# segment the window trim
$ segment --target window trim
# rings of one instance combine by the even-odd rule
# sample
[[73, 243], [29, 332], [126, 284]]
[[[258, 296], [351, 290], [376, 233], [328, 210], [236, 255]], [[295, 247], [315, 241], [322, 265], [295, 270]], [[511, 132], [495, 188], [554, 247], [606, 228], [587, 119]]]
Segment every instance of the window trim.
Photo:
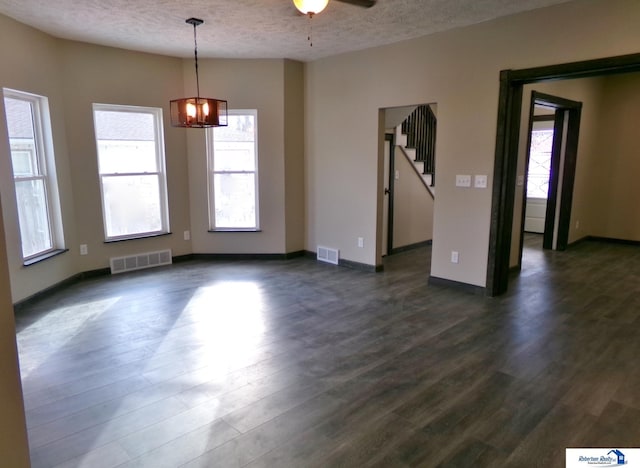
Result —
[[[258, 113], [257, 109], [228, 109], [228, 117], [235, 116], [250, 115], [254, 117], [254, 171], [216, 171], [214, 168], [215, 159], [214, 142], [214, 128], [207, 129], [206, 134], [207, 170], [207, 186], [208, 200], [209, 232], [232, 232], [236, 233], [245, 232], [261, 232], [259, 201], [259, 165], [258, 142]], [[215, 222], [215, 183], [214, 185], [215, 174], [254, 174], [254, 180], [255, 225], [252, 227], [216, 227]]]
[[[18, 227], [20, 235], [20, 251], [24, 266], [33, 264], [67, 251], [65, 247], [62, 214], [56, 166], [56, 162], [53, 139], [48, 97], [9, 88], [2, 88], [3, 100], [7, 98], [29, 102], [31, 106], [35, 148], [35, 156], [38, 176], [16, 177], [13, 168], [13, 162], [11, 158], [12, 177], [15, 200], [18, 204], [16, 182], [26, 182], [36, 180], [42, 180], [44, 190], [45, 206], [49, 231], [50, 248], [46, 249], [27, 256], [24, 255], [23, 240], [23, 230], [18, 218]], [[8, 154], [12, 153], [10, 146]], [[10, 143], [11, 136], [7, 135]], [[16, 204], [16, 212], [18, 208]]]
[[[166, 159], [163, 125], [163, 108], [114, 104], [93, 103], [92, 108], [94, 127], [94, 139], [96, 146], [96, 156], [98, 167], [98, 174], [100, 189], [104, 236], [104, 243], [115, 242], [160, 236], [170, 234], [170, 223], [168, 205], [168, 191], [167, 182]], [[139, 113], [145, 113], [153, 115], [154, 129], [154, 141], [157, 172], [100, 173], [100, 167], [99, 144], [96, 129], [96, 111]], [[159, 184], [159, 196], [161, 224], [160, 230], [133, 233], [124, 235], [112, 236], [108, 235], [104, 193], [104, 178], [152, 175], [156, 174]]]

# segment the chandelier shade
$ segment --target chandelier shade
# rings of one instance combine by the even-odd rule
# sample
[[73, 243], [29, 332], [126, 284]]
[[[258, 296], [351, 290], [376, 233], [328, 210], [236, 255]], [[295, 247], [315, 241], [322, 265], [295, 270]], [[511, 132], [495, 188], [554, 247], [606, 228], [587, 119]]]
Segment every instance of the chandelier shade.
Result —
[[197, 50], [196, 27], [205, 21], [197, 18], [190, 18], [185, 21], [193, 26], [194, 32], [194, 51], [197, 95], [193, 97], [171, 100], [170, 103], [170, 117], [171, 125], [175, 127], [192, 128], [204, 128], [226, 126], [228, 121], [227, 101], [218, 99], [200, 97], [199, 90], [198, 59]]
[[293, 2], [296, 7], [301, 13], [313, 15], [319, 13], [324, 10], [328, 3], [328, 0], [293, 0]]
[[171, 126], [190, 128], [204, 128], [222, 126], [227, 126], [227, 100], [197, 97], [194, 97], [178, 99], [170, 101]]

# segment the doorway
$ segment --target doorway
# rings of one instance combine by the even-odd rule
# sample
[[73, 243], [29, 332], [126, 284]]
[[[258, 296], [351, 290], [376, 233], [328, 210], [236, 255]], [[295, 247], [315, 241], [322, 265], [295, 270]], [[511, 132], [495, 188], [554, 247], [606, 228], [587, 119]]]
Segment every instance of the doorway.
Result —
[[532, 90], [529, 112], [522, 206], [521, 214], [519, 251], [517, 268], [521, 269], [523, 252], [524, 234], [527, 229], [543, 233], [542, 248], [550, 250], [565, 250], [568, 245], [571, 211], [576, 165], [581, 111], [582, 103]]
[[[488, 262], [487, 269], [486, 293], [492, 297], [506, 292], [509, 280], [510, 259], [513, 225], [513, 214], [516, 190], [519, 134], [522, 105], [523, 85], [555, 80], [583, 78], [640, 71], [640, 54], [629, 55], [518, 70], [503, 70], [500, 75], [500, 82], [494, 177]], [[568, 206], [561, 206], [559, 210], [559, 217]], [[560, 199], [566, 189], [564, 186], [560, 193]], [[559, 237], [564, 226], [559, 225]]]
[[[417, 104], [413, 105], [381, 109], [380, 143], [379, 196], [379, 228], [378, 247], [381, 258], [430, 245], [433, 233], [434, 188], [428, 184], [433, 183], [435, 174], [432, 165], [427, 164], [435, 159], [424, 158], [424, 149], [428, 146], [433, 157], [435, 153], [435, 122], [428, 128], [429, 120], [420, 118], [427, 107], [435, 121], [437, 109], [435, 104]], [[423, 129], [418, 135], [415, 128]]]

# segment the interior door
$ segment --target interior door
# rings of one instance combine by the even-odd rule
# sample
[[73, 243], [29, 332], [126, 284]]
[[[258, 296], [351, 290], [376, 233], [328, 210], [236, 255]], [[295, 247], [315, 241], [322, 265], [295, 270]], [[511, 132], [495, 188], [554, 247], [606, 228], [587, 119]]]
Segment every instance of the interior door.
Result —
[[393, 175], [395, 170], [394, 149], [394, 134], [385, 134], [384, 151], [384, 175], [383, 173], [385, 200], [383, 204], [383, 222], [382, 237], [383, 235], [382, 252], [383, 256], [388, 255], [392, 252], [393, 244], [393, 186], [394, 180]]

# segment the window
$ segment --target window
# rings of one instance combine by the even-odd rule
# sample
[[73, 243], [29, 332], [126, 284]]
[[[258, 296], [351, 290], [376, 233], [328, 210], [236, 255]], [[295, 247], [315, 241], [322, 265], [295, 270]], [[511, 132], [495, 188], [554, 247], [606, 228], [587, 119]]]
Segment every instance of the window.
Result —
[[527, 198], [534, 198], [547, 199], [548, 195], [551, 160], [551, 155], [554, 131], [553, 128], [553, 121], [549, 122], [536, 122], [531, 133], [531, 142], [527, 182]]
[[228, 127], [216, 127], [207, 130], [209, 203], [210, 209], [210, 226], [212, 230], [241, 230], [254, 231], [259, 229], [258, 205], [257, 148], [257, 110], [228, 110]]
[[156, 108], [94, 104], [93, 109], [103, 210], [105, 237], [107, 241], [145, 237], [167, 233], [169, 229], [167, 205], [164, 147], [162, 128], [162, 109]]
[[48, 98], [13, 90], [3, 89], [4, 100], [17, 205], [23, 260], [28, 261], [64, 249], [60, 206], [58, 193], [49, 114]]

